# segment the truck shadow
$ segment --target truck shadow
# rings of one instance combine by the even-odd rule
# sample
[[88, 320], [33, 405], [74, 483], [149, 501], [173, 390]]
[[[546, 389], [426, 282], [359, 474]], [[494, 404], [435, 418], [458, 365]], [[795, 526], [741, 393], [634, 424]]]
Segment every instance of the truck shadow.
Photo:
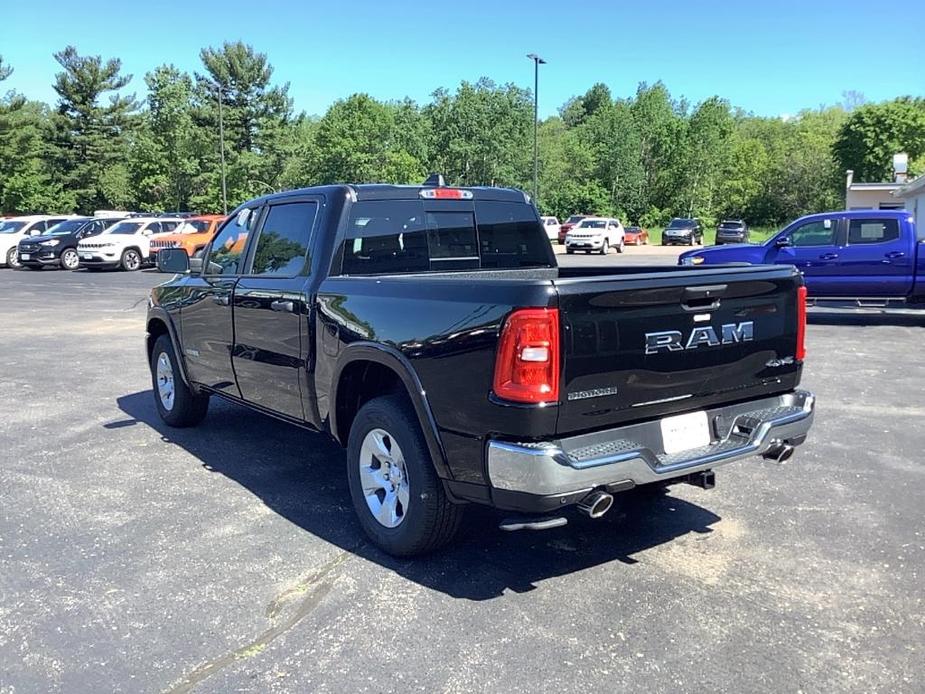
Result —
[[344, 469], [344, 454], [338, 446], [326, 438], [214, 398], [206, 422], [194, 429], [172, 429], [160, 422], [149, 390], [118, 397], [118, 406], [129, 418], [104, 424], [109, 430], [144, 424], [157, 431], [164, 442], [180, 446], [198, 459], [206, 470], [223, 475], [246, 488], [279, 515], [325, 541], [389, 569], [410, 580], [453, 597], [478, 601], [496, 598], [509, 591], [520, 593], [534, 590], [541, 581], [614, 561], [629, 565], [644, 561], [633, 556], [689, 533], [707, 533], [720, 518], [704, 508], [663, 493], [639, 491], [618, 496], [612, 512], [596, 522], [571, 513], [568, 526], [548, 531], [505, 533], [497, 528], [501, 514], [491, 509], [469, 507], [462, 534], [452, 546], [434, 555], [414, 560], [394, 559], [368, 543], [353, 515]]

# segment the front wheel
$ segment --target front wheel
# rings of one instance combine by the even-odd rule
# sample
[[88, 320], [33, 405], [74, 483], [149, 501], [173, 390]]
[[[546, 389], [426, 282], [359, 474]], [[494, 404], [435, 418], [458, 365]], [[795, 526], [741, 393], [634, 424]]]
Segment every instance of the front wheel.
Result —
[[136, 271], [140, 269], [142, 262], [140, 253], [134, 249], [128, 249], [123, 252], [120, 263], [121, 268], [126, 271]]
[[462, 519], [463, 509], [449, 501], [437, 475], [419, 424], [410, 403], [403, 396], [386, 396], [372, 399], [359, 410], [350, 431], [347, 450], [348, 480], [351, 498], [361, 526], [373, 543], [389, 554], [401, 557], [420, 555], [435, 550], [451, 541], [456, 533]]
[[7, 256], [7, 265], [14, 269], [18, 269], [22, 267], [18, 255], [18, 248], [14, 247], [8, 251]]
[[182, 428], [194, 426], [200, 423], [208, 412], [209, 396], [194, 393], [181, 377], [172, 341], [167, 334], [159, 336], [152, 351], [150, 367], [152, 375], [153, 393], [158, 414], [165, 423], [172, 427]]
[[60, 264], [63, 269], [68, 270], [76, 270], [79, 265], [79, 260], [77, 252], [73, 249], [67, 249], [61, 253]]
[[609, 243], [607, 239], [604, 239], [602, 245], [600, 252], [601, 255], [605, 255], [609, 253], [610, 248]]

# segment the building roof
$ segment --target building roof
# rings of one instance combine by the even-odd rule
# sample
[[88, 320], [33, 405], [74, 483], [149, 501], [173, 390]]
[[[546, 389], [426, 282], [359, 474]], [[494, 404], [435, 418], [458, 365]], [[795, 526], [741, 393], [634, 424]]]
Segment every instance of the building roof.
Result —
[[925, 175], [920, 175], [920, 176], [903, 185], [893, 193], [895, 196], [904, 198], [911, 197], [925, 191]]
[[849, 190], [858, 190], [891, 191], [897, 190], [904, 185], [900, 183], [881, 182], [863, 183], [854, 182], [849, 185]]

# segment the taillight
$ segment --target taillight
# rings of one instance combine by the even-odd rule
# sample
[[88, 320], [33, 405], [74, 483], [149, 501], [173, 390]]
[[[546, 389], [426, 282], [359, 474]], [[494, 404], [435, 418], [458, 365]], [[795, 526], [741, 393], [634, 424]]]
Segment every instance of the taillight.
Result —
[[471, 191], [449, 188], [427, 188], [420, 191], [420, 197], [428, 199], [445, 199], [468, 200], [472, 199], [473, 195]]
[[559, 309], [528, 308], [516, 310], [509, 315], [502, 329], [497, 351], [493, 383], [493, 390], [496, 396], [506, 400], [529, 403], [556, 402], [559, 396]]
[[807, 288], [804, 286], [799, 286], [797, 293], [797, 341], [795, 355], [795, 360], [799, 361], [803, 361], [806, 355], [805, 338], [807, 319], [806, 300], [807, 302]]

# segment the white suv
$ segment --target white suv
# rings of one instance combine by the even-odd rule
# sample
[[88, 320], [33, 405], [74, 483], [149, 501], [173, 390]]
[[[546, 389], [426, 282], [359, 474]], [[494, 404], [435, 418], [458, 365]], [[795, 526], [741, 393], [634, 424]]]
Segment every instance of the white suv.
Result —
[[598, 217], [587, 217], [570, 229], [565, 238], [566, 252], [571, 254], [578, 250], [583, 250], [587, 252], [596, 251], [602, 254], [608, 253], [611, 247], [616, 248], [618, 253], [623, 253], [625, 246], [625, 229], [618, 219]]
[[5, 265], [14, 268], [19, 268], [18, 245], [19, 241], [28, 236], [38, 236], [44, 234], [46, 230], [71, 217], [67, 215], [50, 216], [46, 215], [33, 215], [16, 217], [0, 220], [0, 266]]
[[184, 220], [177, 218], [138, 217], [126, 219], [113, 225], [102, 234], [80, 241], [77, 247], [80, 267], [91, 269], [118, 267], [127, 271], [135, 271], [150, 261], [150, 235], [174, 231]]
[[556, 217], [550, 216], [543, 216], [541, 219], [548, 237], [550, 241], [557, 241], [559, 236], [561, 226], [559, 221]]

